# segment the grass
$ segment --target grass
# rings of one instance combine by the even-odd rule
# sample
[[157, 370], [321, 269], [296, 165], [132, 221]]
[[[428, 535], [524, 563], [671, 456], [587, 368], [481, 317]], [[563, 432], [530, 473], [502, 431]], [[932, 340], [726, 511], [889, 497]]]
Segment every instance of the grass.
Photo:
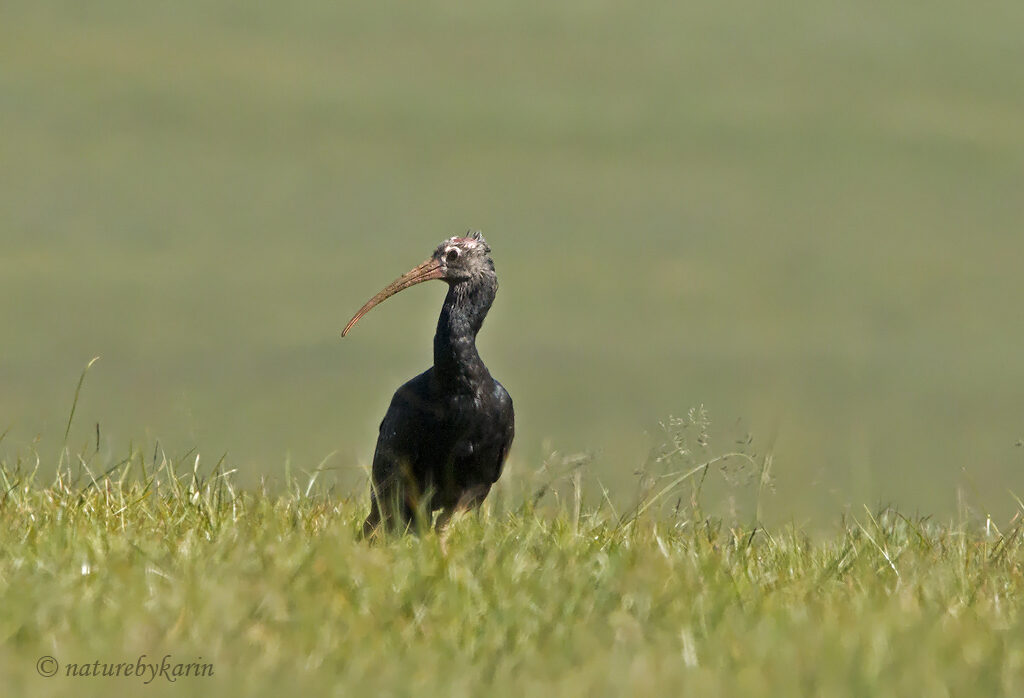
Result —
[[[578, 458], [541, 485], [522, 480], [453, 527], [445, 556], [434, 534], [396, 538], [374, 546], [356, 540], [366, 502], [341, 496], [317, 472], [270, 486], [241, 490], [221, 463], [209, 472], [192, 452], [176, 459], [136, 451], [102, 469], [88, 453], [66, 459], [53, 480], [38, 477], [38, 462], [3, 464], [0, 472], [0, 672], [13, 695], [136, 695], [144, 678], [67, 676], [68, 665], [153, 662], [212, 664], [213, 677], [152, 680], [144, 689], [160, 696], [210, 691], [219, 695], [534, 695], [745, 695], [998, 696], [1024, 692], [1024, 552], [1021, 511], [1003, 525], [966, 516], [944, 524], [905, 516], [892, 509], [866, 510], [812, 536], [794, 526], [765, 529], [708, 516], [700, 510], [702, 472], [669, 471], [651, 480], [679, 480], [671, 491], [644, 485], [632, 510], [580, 506]], [[43, 655], [57, 659], [58, 675], [43, 679], [35, 667]], [[661, 454], [678, 459], [684, 439], [670, 440]], [[694, 431], [695, 422], [683, 419], [675, 433]]]

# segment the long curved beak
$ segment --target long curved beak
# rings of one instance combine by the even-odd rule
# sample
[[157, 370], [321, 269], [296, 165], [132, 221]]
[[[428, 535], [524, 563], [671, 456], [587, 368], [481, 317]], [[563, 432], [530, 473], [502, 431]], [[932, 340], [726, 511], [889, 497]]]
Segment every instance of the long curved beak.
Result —
[[363, 305], [341, 332], [343, 338], [361, 318], [375, 306], [395, 294], [414, 285], [430, 280], [443, 278], [444, 272], [438, 259], [430, 258], [401, 276], [383, 289]]

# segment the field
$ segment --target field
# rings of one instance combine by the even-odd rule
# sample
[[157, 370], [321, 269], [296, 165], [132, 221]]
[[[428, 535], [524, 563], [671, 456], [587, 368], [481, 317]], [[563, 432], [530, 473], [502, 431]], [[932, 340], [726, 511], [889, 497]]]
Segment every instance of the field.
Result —
[[85, 362], [99, 354], [70, 442], [93, 441], [97, 421], [109, 457], [140, 441], [229, 460], [245, 484], [323, 461], [351, 488], [360, 487], [378, 422], [396, 385], [427, 367], [442, 287], [421, 287], [392, 300], [343, 341], [338, 330], [363, 301], [453, 233], [481, 227], [494, 249], [502, 290], [481, 336], [482, 356], [516, 401], [519, 431], [512, 461], [532, 469], [552, 450], [596, 453], [593, 469], [617, 497], [657, 442], [658, 421], [703, 402], [717, 423], [719, 439], [752, 437], [776, 456], [779, 500], [765, 501], [766, 517], [830, 524], [841, 510], [888, 502], [906, 510], [952, 516], [962, 487], [974, 502], [1009, 517], [1024, 458], [1024, 385], [1022, 285], [1024, 183], [1024, 10], [1019, 2], [987, 2], [983, 12], [945, 0], [925, 10], [910, 3], [609, 3], [385, 4], [180, 2], [168, 7], [106, 0], [81, 3], [7, 2], [0, 27], [0, 297], [4, 345], [0, 373], [0, 424], [8, 457], [61, 444], [71, 388]]
[[[354, 538], [365, 508], [303, 478], [277, 494], [238, 490], [227, 474], [205, 474], [138, 454], [102, 479], [80, 465], [45, 484], [5, 467], [0, 515], [5, 537], [0, 566], [0, 671], [10, 695], [310, 695], [569, 696], [636, 695], [1000, 696], [1024, 692], [1024, 634], [1020, 620], [1024, 595], [1024, 547], [1020, 517], [1004, 529], [909, 519], [893, 511], [863, 512], [814, 540], [793, 527], [774, 530], [725, 526], [688, 507], [672, 516], [651, 516], [656, 493], [631, 512], [584, 508], [567, 501], [541, 512], [529, 497], [511, 509], [505, 499], [454, 526], [444, 554], [434, 533], [371, 546]], [[173, 674], [178, 663], [206, 667], [200, 677]]]
[[[720, 2], [398, 3], [9, 0], [0, 7], [0, 635], [0, 675], [16, 695], [135, 694], [135, 681], [38, 676], [36, 660], [124, 662], [143, 654], [212, 661], [217, 694], [308, 692], [469, 695], [664, 693], [667, 686], [707, 695], [991, 695], [1024, 693], [1020, 529], [1024, 491], [1024, 233], [1024, 3], [728, 1]], [[355, 541], [377, 427], [395, 387], [426, 367], [443, 286], [421, 286], [389, 301], [341, 340], [342, 325], [374, 291], [424, 258], [443, 237], [479, 227], [492, 245], [502, 290], [480, 337], [481, 356], [516, 401], [517, 434], [505, 475], [482, 516], [458, 523], [445, 556], [433, 534], [369, 546]], [[152, 681], [146, 691], [179, 695], [195, 687]]]

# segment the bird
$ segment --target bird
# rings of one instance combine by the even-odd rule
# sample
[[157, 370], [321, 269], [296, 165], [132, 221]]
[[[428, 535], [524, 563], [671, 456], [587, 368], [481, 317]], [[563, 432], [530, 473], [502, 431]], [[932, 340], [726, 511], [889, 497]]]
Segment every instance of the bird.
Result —
[[408, 531], [414, 524], [428, 522], [440, 511], [434, 528], [444, 536], [454, 514], [479, 508], [501, 474], [514, 437], [514, 407], [506, 388], [493, 378], [477, 352], [476, 338], [497, 294], [498, 283], [490, 248], [480, 231], [469, 231], [463, 236], [453, 236], [440, 243], [429, 258], [392, 282], [363, 305], [342, 330], [343, 338], [368, 311], [399, 291], [430, 280], [441, 280], [449, 285], [433, 338], [433, 365], [398, 388], [380, 425], [371, 471], [370, 510], [362, 529], [363, 538], [375, 538], [383, 531]]

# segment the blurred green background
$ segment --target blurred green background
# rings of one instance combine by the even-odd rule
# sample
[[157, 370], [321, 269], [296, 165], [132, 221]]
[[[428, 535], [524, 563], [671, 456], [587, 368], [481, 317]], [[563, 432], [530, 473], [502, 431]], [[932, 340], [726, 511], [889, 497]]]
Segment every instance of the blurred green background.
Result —
[[534, 470], [549, 450], [598, 452], [592, 470], [614, 492], [631, 492], [661, 419], [703, 402], [711, 413], [716, 450], [749, 430], [761, 451], [774, 448], [776, 489], [766, 508], [775, 518], [833, 516], [844, 506], [888, 502], [941, 515], [955, 511], [957, 490], [996, 512], [1012, 509], [1008, 488], [1024, 495], [1024, 280], [1024, 4], [1017, 2], [702, 2], [288, 3], [180, 2], [5, 2], [0, 9], [0, 426], [6, 458], [59, 451], [75, 382], [88, 359], [102, 355], [86, 382], [70, 443], [87, 444], [100, 421], [103, 451], [126, 453], [130, 441], [181, 453], [196, 445], [209, 466], [224, 452], [246, 481], [327, 461], [344, 487], [357, 487], [393, 388], [427, 366], [443, 284], [420, 287], [387, 302], [342, 342], [338, 330], [366, 299], [449, 235], [480, 227], [493, 247], [502, 289], [481, 338], [481, 354], [516, 400], [518, 433], [510, 468]]

